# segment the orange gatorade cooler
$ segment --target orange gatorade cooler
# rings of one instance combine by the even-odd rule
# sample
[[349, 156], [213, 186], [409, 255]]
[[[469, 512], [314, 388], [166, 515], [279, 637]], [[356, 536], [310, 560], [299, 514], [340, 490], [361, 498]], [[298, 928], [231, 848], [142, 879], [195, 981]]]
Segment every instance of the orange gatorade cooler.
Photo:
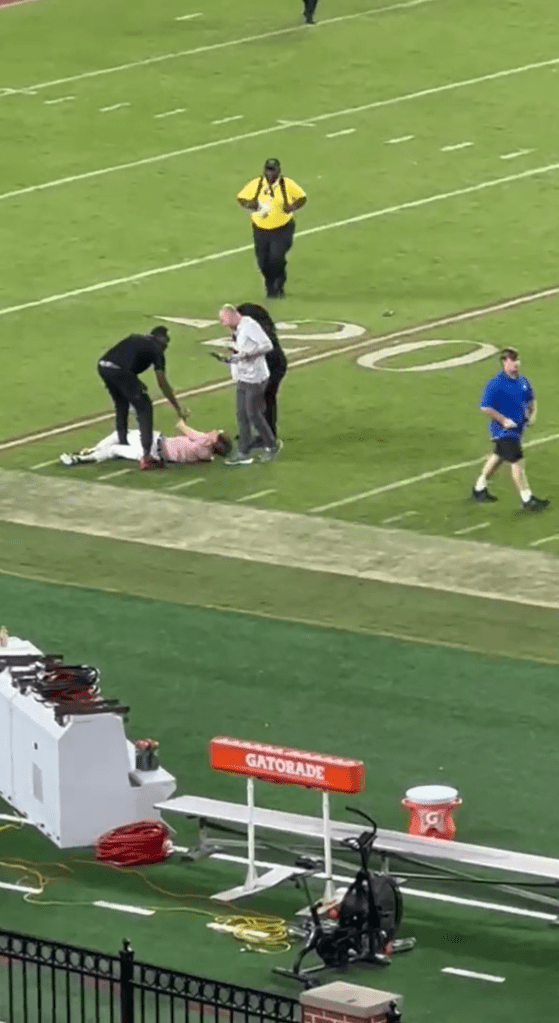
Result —
[[412, 812], [408, 829], [408, 834], [447, 840], [454, 839], [456, 830], [452, 814], [454, 808], [461, 805], [462, 801], [457, 790], [449, 786], [437, 785], [422, 785], [409, 789], [401, 803]]

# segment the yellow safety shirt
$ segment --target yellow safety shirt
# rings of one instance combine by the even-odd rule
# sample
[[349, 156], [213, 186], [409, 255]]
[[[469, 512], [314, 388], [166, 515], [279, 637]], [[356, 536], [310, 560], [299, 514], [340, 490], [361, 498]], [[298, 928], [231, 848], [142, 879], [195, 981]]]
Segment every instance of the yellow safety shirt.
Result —
[[[236, 198], [248, 200], [257, 198], [259, 203], [259, 210], [251, 213], [251, 220], [257, 227], [269, 230], [275, 229], [283, 226], [293, 219], [293, 213], [285, 213], [283, 208], [285, 201], [279, 177], [272, 185], [264, 178], [259, 190], [260, 177], [252, 179], [238, 194]], [[284, 176], [283, 181], [288, 204], [291, 205], [295, 200], [306, 197], [305, 192], [290, 178]]]

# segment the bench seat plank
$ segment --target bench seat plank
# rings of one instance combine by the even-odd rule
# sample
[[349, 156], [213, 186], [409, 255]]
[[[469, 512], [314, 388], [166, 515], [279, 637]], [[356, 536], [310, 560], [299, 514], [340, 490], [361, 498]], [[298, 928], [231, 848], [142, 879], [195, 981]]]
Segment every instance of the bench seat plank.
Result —
[[[502, 870], [559, 882], [559, 859], [465, 843], [410, 835], [401, 832], [379, 829], [374, 847], [375, 852], [441, 861], [445, 860], [490, 869]], [[196, 796], [181, 796], [156, 804], [156, 808], [164, 812], [175, 812], [186, 817], [248, 826], [249, 812], [247, 805]], [[317, 839], [324, 838], [323, 822], [320, 818], [265, 808], [254, 807], [253, 820], [256, 827]], [[330, 832], [333, 841], [339, 843], [350, 837], [355, 838], [366, 830], [366, 826], [359, 823], [331, 821]]]

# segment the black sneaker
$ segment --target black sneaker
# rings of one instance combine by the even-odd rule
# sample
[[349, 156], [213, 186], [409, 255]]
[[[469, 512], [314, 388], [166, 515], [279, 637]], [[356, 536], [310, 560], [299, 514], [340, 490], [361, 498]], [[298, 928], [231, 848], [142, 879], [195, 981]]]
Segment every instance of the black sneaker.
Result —
[[487, 502], [495, 502], [499, 499], [490, 493], [487, 488], [479, 490], [473, 488], [472, 493], [472, 498], [476, 501], [480, 503]]
[[551, 502], [547, 499], [540, 499], [533, 494], [527, 501], [523, 501], [522, 504], [525, 509], [533, 511], [539, 511], [544, 509], [548, 507]]

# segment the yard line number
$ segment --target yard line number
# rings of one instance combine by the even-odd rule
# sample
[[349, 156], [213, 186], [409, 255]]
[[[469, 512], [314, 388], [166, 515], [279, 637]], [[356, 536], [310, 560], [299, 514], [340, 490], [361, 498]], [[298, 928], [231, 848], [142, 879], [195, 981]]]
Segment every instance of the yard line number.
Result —
[[[394, 372], [422, 372], [451, 369], [472, 364], [489, 358], [497, 352], [497, 348], [489, 343], [463, 339], [440, 338], [436, 339], [421, 339], [398, 344], [384, 344], [360, 356], [356, 361], [361, 368]], [[354, 341], [367, 335], [368, 329], [361, 325], [340, 321], [295, 320], [288, 322], [276, 322], [278, 335], [287, 355], [294, 355], [306, 351], [313, 346], [330, 342], [337, 345]], [[437, 360], [432, 358], [421, 364], [406, 366], [393, 366], [389, 364], [392, 358], [416, 352], [423, 349], [430, 349], [450, 345], [470, 345], [472, 349], [462, 354]], [[162, 316], [158, 318], [186, 327], [206, 331], [219, 325], [219, 321], [202, 319]], [[230, 335], [221, 335], [201, 340], [203, 346], [226, 349], [231, 343]], [[376, 342], [371, 338], [372, 346]]]

